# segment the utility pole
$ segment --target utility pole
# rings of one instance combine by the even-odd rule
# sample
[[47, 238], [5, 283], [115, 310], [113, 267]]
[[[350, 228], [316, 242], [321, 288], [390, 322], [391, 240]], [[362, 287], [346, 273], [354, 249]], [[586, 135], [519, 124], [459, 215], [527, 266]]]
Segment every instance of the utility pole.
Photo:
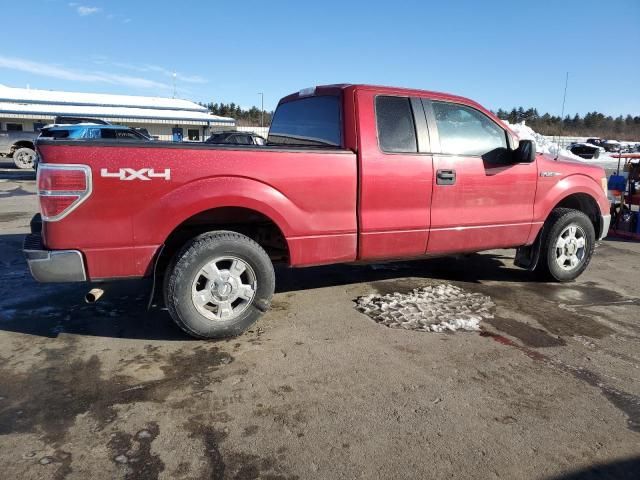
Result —
[[176, 87], [176, 83], [177, 73], [175, 72], [174, 71], [172, 75], [173, 83], [173, 98], [176, 98], [177, 94]]
[[261, 96], [261, 127], [264, 127], [264, 93], [262, 92], [260, 92], [257, 94]]
[[562, 104], [561, 115], [560, 130], [557, 143], [558, 146], [555, 159], [558, 160], [560, 147], [565, 145], [561, 145], [562, 141], [562, 137], [564, 121], [564, 115], [566, 99], [568, 83], [569, 73], [567, 70], [566, 74], [564, 91]]

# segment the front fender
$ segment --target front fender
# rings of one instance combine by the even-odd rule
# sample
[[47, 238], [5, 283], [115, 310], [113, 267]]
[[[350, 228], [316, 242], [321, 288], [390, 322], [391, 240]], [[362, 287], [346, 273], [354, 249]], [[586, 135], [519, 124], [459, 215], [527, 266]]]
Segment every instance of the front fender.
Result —
[[539, 192], [543, 195], [537, 195], [536, 202], [534, 208], [534, 219], [538, 221], [545, 221], [552, 209], [565, 198], [573, 194], [579, 193], [583, 193], [592, 197], [599, 206], [602, 214], [609, 214], [609, 203], [601, 185], [592, 178], [586, 175], [580, 174], [574, 174], [566, 177], [557, 182], [550, 188], [546, 189], [539, 187]]
[[539, 184], [534, 207], [534, 225], [537, 224], [537, 228], [532, 229], [529, 239], [530, 243], [536, 236], [542, 225], [554, 208], [563, 200], [571, 195], [580, 193], [588, 195], [594, 199], [600, 208], [601, 215], [609, 215], [609, 204], [606, 196], [602, 189], [602, 186], [591, 177], [583, 174], [573, 174], [565, 177], [555, 183], [553, 177], [546, 178], [540, 177]]
[[271, 186], [259, 181], [243, 177], [224, 176], [201, 179], [185, 184], [168, 192], [157, 200], [149, 203], [148, 207], [135, 214], [133, 218], [134, 237], [136, 245], [161, 245], [176, 227], [194, 215], [210, 209], [222, 207], [241, 207], [256, 211], [271, 219], [287, 237], [298, 231], [305, 231], [307, 226], [303, 212], [283, 193]]

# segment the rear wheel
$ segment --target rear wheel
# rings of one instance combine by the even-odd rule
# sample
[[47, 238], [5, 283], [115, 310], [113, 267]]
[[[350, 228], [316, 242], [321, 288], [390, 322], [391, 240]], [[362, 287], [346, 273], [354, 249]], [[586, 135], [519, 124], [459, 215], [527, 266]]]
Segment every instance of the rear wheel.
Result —
[[584, 271], [590, 262], [595, 246], [595, 230], [591, 221], [584, 213], [577, 210], [562, 208], [558, 208], [553, 211], [545, 224], [542, 239], [540, 257], [536, 271], [540, 273], [547, 278], [562, 282], [572, 281]]
[[34, 168], [36, 161], [37, 154], [33, 149], [25, 147], [15, 150], [12, 156], [15, 164], [18, 168], [23, 169], [29, 169]]
[[275, 285], [275, 276], [272, 264], [267, 254], [256, 242], [245, 236], [234, 232], [220, 231], [206, 233], [195, 238], [178, 253], [168, 272], [165, 287], [165, 301], [172, 318], [187, 333], [198, 338], [222, 338], [241, 334], [248, 328], [269, 308]]

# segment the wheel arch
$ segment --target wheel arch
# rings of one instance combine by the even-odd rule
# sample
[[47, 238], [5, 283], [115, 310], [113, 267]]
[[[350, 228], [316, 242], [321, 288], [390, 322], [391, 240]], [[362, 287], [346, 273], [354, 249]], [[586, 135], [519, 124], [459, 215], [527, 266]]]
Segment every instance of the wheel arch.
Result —
[[528, 244], [533, 242], [544, 224], [556, 208], [571, 208], [585, 213], [592, 221], [597, 236], [603, 227], [602, 216], [609, 213], [609, 205], [601, 185], [592, 178], [582, 174], [574, 174], [562, 179], [545, 192], [540, 198], [536, 198], [534, 209], [534, 224], [538, 228], [533, 228], [530, 234]]
[[288, 261], [290, 257], [288, 243], [281, 227], [271, 218], [263, 212], [251, 208], [235, 206], [218, 206], [195, 213], [182, 221], [172, 229], [163, 242], [164, 248], [163, 254], [171, 258], [187, 241], [203, 233], [214, 230], [230, 230], [247, 236], [255, 241], [265, 249], [273, 261]]
[[580, 211], [589, 217], [594, 227], [594, 229], [597, 237], [602, 227], [602, 220], [600, 208], [596, 199], [587, 193], [583, 192], [576, 192], [566, 196], [557, 203], [552, 209], [552, 211], [558, 208], [568, 208]]
[[25, 140], [19, 140], [21, 141], [16, 141], [12, 146], [10, 151], [10, 155], [14, 155], [12, 154], [17, 150], [21, 148], [29, 148], [35, 151], [35, 145], [33, 141]]
[[287, 239], [291, 232], [304, 228], [306, 220], [302, 211], [281, 192], [265, 183], [244, 177], [213, 177], [190, 182], [169, 190], [154, 202], [148, 202], [143, 209], [134, 213], [132, 217], [133, 235], [138, 246], [154, 246], [152, 255], [146, 259], [144, 270], [149, 274], [162, 271], [179, 248], [190, 239], [206, 231], [219, 230], [237, 231], [253, 239], [267, 250], [273, 261], [283, 261], [289, 263], [295, 247]]

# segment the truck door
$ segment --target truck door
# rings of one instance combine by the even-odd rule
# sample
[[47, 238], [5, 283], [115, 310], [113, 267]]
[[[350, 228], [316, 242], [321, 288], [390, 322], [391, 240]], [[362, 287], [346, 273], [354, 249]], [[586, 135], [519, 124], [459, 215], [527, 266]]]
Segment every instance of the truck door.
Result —
[[359, 259], [368, 259], [402, 257], [423, 255], [426, 249], [430, 220], [430, 208], [433, 178], [433, 170], [425, 114], [419, 99], [402, 96], [378, 95], [368, 90], [356, 90], [359, 125], [358, 137], [360, 170], [359, 234]]
[[526, 242], [532, 224], [537, 172], [536, 163], [514, 164], [511, 160], [507, 131], [483, 112], [470, 106], [452, 102], [423, 100], [431, 135], [435, 173], [434, 177], [431, 218], [431, 229], [427, 252], [432, 253], [475, 251], [494, 248], [519, 246]]

